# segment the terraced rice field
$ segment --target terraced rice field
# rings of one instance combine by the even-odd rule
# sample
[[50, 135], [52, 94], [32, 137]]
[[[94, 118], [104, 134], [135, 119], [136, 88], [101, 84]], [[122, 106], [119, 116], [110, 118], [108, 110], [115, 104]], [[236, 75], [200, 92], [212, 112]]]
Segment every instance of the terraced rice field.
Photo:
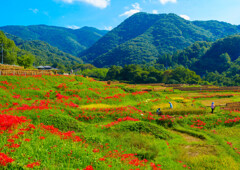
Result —
[[[99, 82], [93, 79], [79, 76], [46, 76], [0, 76], [0, 169], [43, 169], [47, 170], [58, 169], [84, 170], [97, 169], [151, 169], [155, 170], [162, 169], [166, 170], [197, 169], [201, 170], [208, 169], [240, 169], [240, 111], [231, 108], [239, 107], [240, 95], [238, 91], [218, 91], [180, 91], [171, 86], [165, 87], [156, 84], [148, 85], [108, 84], [103, 82]], [[213, 101], [217, 107], [212, 115], [209, 106]], [[163, 115], [156, 115], [156, 108], [161, 108]], [[173, 109], [169, 109], [169, 102], [173, 103]], [[143, 91], [145, 89], [152, 89], [156, 88], [160, 90]]]

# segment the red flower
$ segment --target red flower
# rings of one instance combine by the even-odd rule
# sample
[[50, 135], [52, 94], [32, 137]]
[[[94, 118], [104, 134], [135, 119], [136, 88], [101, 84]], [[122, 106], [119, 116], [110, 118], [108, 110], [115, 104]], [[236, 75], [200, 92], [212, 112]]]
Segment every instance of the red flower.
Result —
[[13, 162], [14, 160], [3, 153], [0, 153], [0, 164], [1, 166], [5, 166], [9, 163]]
[[27, 167], [30, 168], [34, 168], [36, 166], [40, 166], [40, 162], [35, 162], [28, 164]]
[[21, 146], [18, 144], [14, 144], [14, 143], [9, 147], [13, 148], [17, 148]]
[[99, 161], [105, 161], [105, 158], [99, 158]]
[[94, 170], [92, 166], [90, 165], [87, 166], [87, 167], [82, 170]]
[[6, 140], [11, 143], [14, 143], [14, 141], [15, 140], [11, 139]]
[[99, 152], [99, 149], [94, 148], [93, 151], [94, 153]]

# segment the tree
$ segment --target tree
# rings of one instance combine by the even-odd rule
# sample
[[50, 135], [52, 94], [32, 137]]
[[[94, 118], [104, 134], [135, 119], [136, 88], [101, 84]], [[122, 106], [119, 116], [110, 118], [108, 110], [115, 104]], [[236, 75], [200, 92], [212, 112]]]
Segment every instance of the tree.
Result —
[[17, 62], [20, 66], [24, 66], [24, 68], [28, 68], [31, 67], [34, 61], [34, 56], [30, 54], [27, 55], [26, 53], [25, 55], [23, 55], [19, 57], [18, 58]]
[[[7, 38], [3, 32], [1, 30], [0, 32], [0, 47], [1, 55], [0, 60], [2, 64], [2, 62], [5, 64], [15, 64], [17, 59], [17, 51], [19, 50], [16, 46], [14, 42], [14, 41], [11, 40]], [[3, 48], [3, 55], [2, 52], [2, 46]], [[3, 56], [3, 62], [2, 60], [2, 54]]]
[[122, 67], [113, 65], [114, 66], [109, 67], [111, 68], [109, 69], [107, 74], [105, 80], [119, 80], [120, 77], [119, 76], [122, 69]]

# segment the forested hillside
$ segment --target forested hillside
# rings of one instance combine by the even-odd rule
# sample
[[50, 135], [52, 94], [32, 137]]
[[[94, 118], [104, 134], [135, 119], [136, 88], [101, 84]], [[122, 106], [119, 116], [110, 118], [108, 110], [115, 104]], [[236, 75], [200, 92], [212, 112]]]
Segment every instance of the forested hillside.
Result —
[[225, 37], [225, 36], [239, 33], [240, 31], [239, 27], [222, 22], [211, 21], [205, 22], [198, 21], [194, 22], [188, 21], [174, 14], [159, 14], [159, 15], [143, 13], [138, 13], [127, 19], [117, 27], [108, 33], [91, 47], [87, 50], [81, 53], [80, 56], [85, 62], [93, 63], [95, 66], [102, 67], [110, 66], [114, 64], [122, 66], [126, 64], [142, 64], [151, 62], [161, 55], [167, 53], [171, 54], [179, 49], [183, 49], [197, 41], [213, 41], [219, 38]]
[[[0, 32], [0, 55], [1, 55], [0, 59], [0, 63], [6, 64], [10, 64], [12, 65], [17, 64], [21, 66], [22, 66], [26, 67], [24, 68], [31, 67], [35, 59], [35, 56], [29, 52], [28, 52], [24, 50], [19, 49], [15, 44], [13, 40], [8, 39], [5, 34], [1, 31]], [[2, 62], [2, 58], [3, 56], [3, 60]]]
[[175, 68], [173, 67], [183, 66], [188, 68], [194, 71], [198, 74], [205, 77], [207, 81], [211, 82], [215, 82], [216, 84], [223, 83], [223, 85], [240, 85], [240, 77], [239, 79], [240, 71], [240, 47], [239, 49], [240, 43], [240, 35], [235, 35], [220, 39], [213, 43], [205, 42], [197, 42], [183, 50], [177, 51], [173, 55], [169, 54], [165, 54], [159, 57], [156, 63], [164, 65], [164, 67], [170, 67]]
[[57, 48], [52, 46], [45, 42], [39, 40], [35, 40], [31, 41], [23, 40], [20, 38], [16, 36], [10, 34], [6, 34], [8, 38], [12, 39], [19, 48], [30, 52], [35, 55], [35, 60], [34, 64], [37, 66], [42, 65], [53, 65], [56, 67], [63, 69], [69, 68], [78, 63], [82, 63], [82, 60], [78, 58], [67, 53], [65, 53], [61, 51]]
[[55, 47], [56, 47], [62, 51], [76, 56], [78, 54], [82, 51], [88, 48], [104, 35], [108, 32], [104, 30], [99, 30], [95, 28], [89, 27], [84, 27], [80, 29], [75, 30], [62, 27], [51, 26], [43, 25], [33, 25], [31, 26], [8, 26], [0, 27], [0, 30], [19, 37], [23, 39], [24, 40], [39, 40], [44, 41]]

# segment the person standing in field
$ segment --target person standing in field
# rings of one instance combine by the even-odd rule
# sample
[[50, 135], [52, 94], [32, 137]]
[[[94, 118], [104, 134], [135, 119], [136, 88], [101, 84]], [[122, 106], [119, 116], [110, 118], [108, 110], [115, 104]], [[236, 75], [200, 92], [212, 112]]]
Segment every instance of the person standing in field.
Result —
[[159, 115], [162, 115], [161, 109], [159, 107], [156, 112], [158, 116]]
[[211, 112], [212, 114], [215, 108], [214, 102], [212, 102], [211, 106], [212, 112]]
[[173, 106], [171, 102], [169, 102], [170, 106], [170, 109], [173, 109]]

